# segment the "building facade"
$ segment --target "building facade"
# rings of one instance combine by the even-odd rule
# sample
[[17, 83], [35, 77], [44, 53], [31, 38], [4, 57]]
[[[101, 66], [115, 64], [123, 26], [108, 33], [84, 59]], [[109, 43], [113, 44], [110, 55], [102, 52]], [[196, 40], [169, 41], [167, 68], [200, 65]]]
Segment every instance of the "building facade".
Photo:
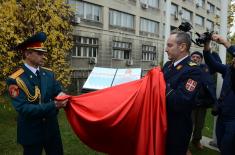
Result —
[[[84, 83], [94, 66], [101, 67], [124, 68], [142, 68], [142, 76], [143, 75], [154, 66], [162, 65], [163, 61], [165, 30], [165, 0], [81, 0], [68, 0], [68, 2], [75, 11], [75, 16], [73, 21], [74, 25], [74, 46], [72, 50], [70, 61], [73, 70], [72, 83], [72, 91], [80, 92], [81, 89]], [[194, 30], [200, 33], [211, 31], [219, 32], [220, 27], [219, 23], [221, 0], [172, 0], [171, 5], [171, 31], [177, 27], [184, 21], [190, 22], [194, 28]], [[203, 49], [193, 46], [191, 50], [201, 50]], [[194, 33], [191, 34], [194, 38]], [[217, 50], [218, 46], [214, 48]]]

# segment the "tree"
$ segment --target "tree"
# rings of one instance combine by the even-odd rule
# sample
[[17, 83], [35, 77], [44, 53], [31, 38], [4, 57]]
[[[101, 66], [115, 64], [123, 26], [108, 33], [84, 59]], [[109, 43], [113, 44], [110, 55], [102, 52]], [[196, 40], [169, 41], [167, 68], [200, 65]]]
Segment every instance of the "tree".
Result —
[[[235, 7], [235, 3], [231, 3], [229, 6], [228, 11], [228, 24], [229, 28], [230, 28], [234, 26], [234, 17]], [[230, 40], [232, 44], [235, 44], [235, 33], [233, 34], [231, 34], [233, 35], [229, 37], [229, 41]], [[229, 54], [227, 54], [226, 59], [227, 63], [233, 62], [232, 61], [232, 56]]]
[[235, 3], [231, 3], [228, 8], [228, 27], [231, 28], [234, 24], [234, 17], [235, 7]]
[[70, 76], [71, 74], [70, 65], [68, 62], [69, 54], [72, 47], [72, 26], [70, 22], [74, 14], [72, 10], [65, 2], [65, 0], [2, 0], [0, 3], [0, 52], [1, 55], [0, 60], [0, 93], [4, 90], [5, 86], [4, 82], [9, 75], [19, 67], [22, 62], [21, 57], [21, 53], [14, 51], [13, 48], [28, 37], [36, 33], [37, 32], [42, 31], [47, 34], [47, 40], [44, 45], [48, 51], [47, 60], [45, 66], [51, 68], [56, 74], [58, 79], [64, 86], [68, 86], [70, 82]]

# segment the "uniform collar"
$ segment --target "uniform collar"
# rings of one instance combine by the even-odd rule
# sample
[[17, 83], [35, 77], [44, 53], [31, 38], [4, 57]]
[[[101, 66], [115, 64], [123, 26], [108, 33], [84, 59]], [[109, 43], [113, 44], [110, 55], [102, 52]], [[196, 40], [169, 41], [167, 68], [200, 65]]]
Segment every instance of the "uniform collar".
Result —
[[26, 63], [24, 64], [26, 68], [27, 67], [30, 71], [36, 75], [36, 71], [38, 70], [39, 72], [39, 67], [37, 68], [35, 68], [31, 66]]
[[182, 61], [188, 57], [188, 55], [186, 55], [186, 56], [175, 62], [174, 63], [174, 68], [176, 66]]

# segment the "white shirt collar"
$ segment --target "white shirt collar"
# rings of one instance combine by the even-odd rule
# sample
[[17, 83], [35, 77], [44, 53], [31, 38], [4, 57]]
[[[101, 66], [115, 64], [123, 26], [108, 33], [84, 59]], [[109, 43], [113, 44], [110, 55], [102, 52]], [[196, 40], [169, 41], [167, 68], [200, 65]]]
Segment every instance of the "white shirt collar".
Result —
[[37, 68], [35, 68], [31, 66], [26, 63], [24, 65], [31, 71], [36, 75], [36, 71], [38, 70], [39, 72], [39, 67]]
[[175, 62], [174, 63], [174, 68], [176, 66], [182, 61], [189, 56], [187, 54], [186, 56]]

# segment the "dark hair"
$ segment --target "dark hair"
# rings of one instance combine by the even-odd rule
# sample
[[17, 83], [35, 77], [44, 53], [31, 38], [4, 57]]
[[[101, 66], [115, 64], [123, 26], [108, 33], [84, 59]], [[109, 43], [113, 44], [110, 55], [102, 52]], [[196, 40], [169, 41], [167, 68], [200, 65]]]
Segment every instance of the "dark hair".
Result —
[[195, 54], [201, 56], [199, 57], [203, 58], [203, 54], [201, 52], [197, 51], [194, 52], [193, 53], [192, 51], [191, 56]]
[[26, 51], [21, 50], [20, 52], [22, 53], [22, 57], [24, 61], [26, 58], [26, 53], [32, 53], [32, 51], [24, 50]]
[[175, 31], [171, 32], [171, 36], [172, 35], [176, 34], [176, 42], [177, 44], [186, 43], [187, 50], [189, 51], [191, 46], [191, 37], [188, 33], [181, 31]]

